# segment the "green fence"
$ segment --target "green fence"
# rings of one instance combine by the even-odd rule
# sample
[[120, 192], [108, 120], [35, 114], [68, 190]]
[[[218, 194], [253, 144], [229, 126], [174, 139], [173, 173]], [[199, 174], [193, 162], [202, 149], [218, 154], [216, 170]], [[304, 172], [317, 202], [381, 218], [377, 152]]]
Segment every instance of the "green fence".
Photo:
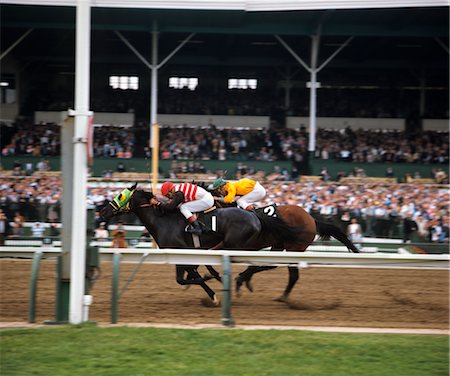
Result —
[[[347, 173], [351, 172], [356, 167], [363, 168], [368, 176], [375, 177], [384, 177], [386, 172], [387, 167], [392, 167], [394, 176], [399, 181], [403, 181], [405, 174], [413, 175], [418, 172], [423, 178], [433, 178], [433, 169], [438, 168], [442, 168], [448, 171], [448, 165], [426, 164], [416, 164], [398, 163], [394, 164], [382, 163], [363, 163], [343, 162], [331, 160], [311, 160], [309, 168], [311, 175], [318, 175], [323, 166], [327, 168], [333, 181], [340, 172]], [[252, 167], [256, 170], [262, 170], [268, 173], [272, 172], [276, 165], [291, 172], [292, 170], [292, 162], [288, 161], [279, 161], [271, 162], [248, 160], [228, 160], [224, 161], [214, 160], [198, 160], [205, 168], [213, 173], [220, 170], [224, 171], [228, 171], [227, 177], [233, 178], [238, 163], [245, 165], [249, 168]], [[126, 171], [131, 172], [143, 172], [150, 171], [151, 165], [151, 161], [144, 158], [121, 159], [113, 158], [96, 158], [91, 170], [93, 176], [102, 176], [105, 171], [116, 171], [118, 162], [123, 162]], [[31, 162], [34, 166], [43, 158], [31, 157], [18, 157], [10, 156], [1, 158], [1, 163], [4, 170], [12, 170], [15, 161], [21, 162], [24, 168], [26, 163]], [[163, 177], [167, 177], [173, 161], [171, 160], [160, 160], [159, 165], [160, 173]], [[60, 170], [61, 166], [60, 157], [46, 157], [50, 164], [51, 170]], [[187, 162], [182, 160], [177, 163]]]

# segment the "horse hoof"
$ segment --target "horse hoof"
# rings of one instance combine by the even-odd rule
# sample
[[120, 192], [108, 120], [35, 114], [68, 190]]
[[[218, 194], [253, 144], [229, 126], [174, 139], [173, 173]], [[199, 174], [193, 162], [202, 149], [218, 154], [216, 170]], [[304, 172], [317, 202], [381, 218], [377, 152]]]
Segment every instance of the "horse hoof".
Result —
[[210, 274], [204, 274], [203, 278], [205, 282], [210, 280], [214, 278], [215, 277]]
[[282, 295], [279, 297], [272, 300], [279, 302], [286, 303], [288, 302], [288, 297], [283, 295]]
[[220, 306], [221, 303], [219, 298], [215, 295], [213, 301], [214, 306]]
[[190, 285], [187, 285], [183, 286], [183, 291], [187, 291], [191, 286]]
[[245, 284], [247, 288], [250, 292], [251, 292], [255, 291], [253, 289], [253, 287], [250, 281], [246, 281]]
[[240, 289], [242, 285], [242, 281], [241, 281], [238, 276], [235, 280], [236, 282], [236, 289], [235, 287], [236, 296], [239, 297], [241, 296], [241, 292]]

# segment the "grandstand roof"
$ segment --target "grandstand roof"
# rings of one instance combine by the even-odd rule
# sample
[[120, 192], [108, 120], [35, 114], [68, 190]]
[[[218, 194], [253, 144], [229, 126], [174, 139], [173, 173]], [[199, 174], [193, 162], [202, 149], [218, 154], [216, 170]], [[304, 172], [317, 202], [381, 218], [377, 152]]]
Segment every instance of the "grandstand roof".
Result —
[[[399, 0], [392, 2], [371, 0], [361, 1], [341, 0], [315, 1], [315, 10], [303, 10], [312, 4], [312, 0], [270, 2], [266, 0], [190, 1], [130, 1], [94, 0], [92, 11], [92, 63], [142, 64], [121, 40], [115, 31], [121, 32], [139, 52], [150, 58], [151, 33], [154, 28], [155, 22], [160, 33], [160, 55], [163, 59], [191, 33], [197, 33], [171, 60], [169, 64], [178, 64], [182, 66], [250, 66], [284, 67], [290, 64], [295, 67], [300, 66], [273, 35], [280, 35], [303, 59], [309, 59], [310, 37], [320, 29], [321, 39], [320, 55], [323, 59], [329, 56], [350, 36], [355, 37], [351, 42], [331, 63], [335, 67], [349, 68], [356, 67], [423, 69], [448, 68], [449, 9], [445, 6], [428, 6], [448, 4], [447, 0]], [[1, 7], [1, 46], [3, 51], [14, 43], [29, 29], [34, 29], [13, 51], [14, 57], [26, 64], [40, 62], [50, 64], [73, 63], [75, 36], [75, 8], [76, 0], [18, 1], [3, 0]], [[289, 11], [274, 11], [269, 8], [269, 3], [276, 3], [279, 9], [298, 9]], [[346, 3], [348, 8], [373, 6], [373, 9], [341, 9]], [[67, 6], [39, 6], [35, 3], [44, 4], [58, 4]], [[415, 3], [415, 8], [400, 7]], [[118, 7], [126, 3], [127, 9]], [[393, 3], [399, 8], [390, 8]], [[376, 8], [382, 5], [389, 8]]]
[[[92, 7], [153, 9], [190, 9], [255, 11], [275, 11], [298, 10], [327, 9], [350, 9], [419, 7], [448, 6], [448, 0], [396, 0], [395, 2], [388, 0], [281, 0], [277, 1], [269, 0], [162, 0], [128, 0], [125, 2], [121, 0], [90, 0]], [[39, 5], [66, 6], [77, 6], [77, 0], [3, 0], [3, 3], [12, 4]]]

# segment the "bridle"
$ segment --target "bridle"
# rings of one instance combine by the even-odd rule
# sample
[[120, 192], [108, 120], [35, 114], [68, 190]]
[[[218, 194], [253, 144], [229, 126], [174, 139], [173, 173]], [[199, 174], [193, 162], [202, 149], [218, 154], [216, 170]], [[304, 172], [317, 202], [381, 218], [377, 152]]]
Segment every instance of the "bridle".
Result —
[[[121, 212], [122, 212], [126, 213], [131, 211], [130, 204], [131, 199], [135, 191], [135, 189], [129, 190], [131, 189], [123, 189], [113, 200], [109, 202], [109, 204], [112, 208], [114, 213]], [[137, 206], [140, 208], [151, 207], [155, 206], [147, 202], [145, 202]]]
[[128, 212], [131, 210], [130, 207], [130, 200], [132, 197], [136, 189], [130, 190], [126, 188], [127, 189], [124, 189], [111, 201], [109, 203], [115, 213], [120, 211], [121, 212]]

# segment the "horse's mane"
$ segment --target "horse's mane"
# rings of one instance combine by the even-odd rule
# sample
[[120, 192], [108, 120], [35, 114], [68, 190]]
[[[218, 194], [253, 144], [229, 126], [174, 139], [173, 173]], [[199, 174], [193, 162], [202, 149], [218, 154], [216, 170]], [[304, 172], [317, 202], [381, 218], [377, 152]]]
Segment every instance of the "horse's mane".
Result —
[[136, 193], [140, 193], [144, 195], [144, 197], [149, 199], [149, 200], [154, 197], [156, 196], [152, 193], [153, 192], [142, 190], [144, 189], [136, 189]]

